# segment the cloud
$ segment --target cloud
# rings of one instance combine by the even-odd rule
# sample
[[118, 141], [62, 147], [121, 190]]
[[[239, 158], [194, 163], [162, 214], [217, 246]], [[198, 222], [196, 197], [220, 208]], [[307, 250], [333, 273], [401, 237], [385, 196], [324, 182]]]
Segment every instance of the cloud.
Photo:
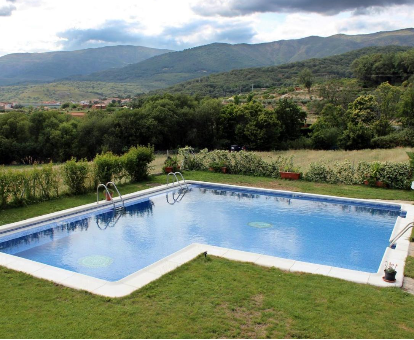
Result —
[[252, 26], [248, 22], [233, 20], [222, 22], [214, 20], [195, 20], [180, 26], [168, 26], [163, 28], [162, 32], [155, 34], [147, 34], [139, 23], [131, 23], [124, 21], [119, 20], [115, 21], [106, 21], [101, 27], [86, 29], [70, 29], [57, 34], [61, 41], [62, 48], [66, 50], [72, 50], [121, 44], [140, 45], [149, 47], [166, 48], [176, 50], [216, 42], [234, 43], [251, 42], [256, 33]]
[[17, 0], [0, 0], [0, 17], [3, 16], [11, 16], [14, 10], [16, 10], [16, 7], [10, 3], [16, 2], [15, 1]]
[[335, 15], [342, 12], [349, 11], [353, 11], [355, 15], [364, 14], [371, 10], [378, 11], [378, 9], [397, 5], [407, 5], [414, 4], [414, 0], [349, 0], [343, 1], [321, 0], [196, 0], [192, 5], [193, 12], [203, 16], [219, 16], [230, 17], [248, 15], [255, 13], [263, 13], [267, 12], [280, 13], [287, 13], [300, 12], [317, 13], [325, 15]]

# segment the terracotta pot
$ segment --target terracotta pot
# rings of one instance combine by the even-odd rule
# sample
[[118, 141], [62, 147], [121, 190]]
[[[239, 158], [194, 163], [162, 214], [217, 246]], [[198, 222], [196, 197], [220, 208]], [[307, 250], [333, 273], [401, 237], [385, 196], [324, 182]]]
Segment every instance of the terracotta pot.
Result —
[[290, 172], [282, 172], [281, 170], [280, 175], [282, 179], [299, 180], [300, 176], [300, 173]]
[[107, 194], [109, 193], [105, 191], [105, 197], [106, 201], [111, 201], [112, 197], [112, 193]]
[[381, 181], [376, 181], [376, 184], [374, 184], [378, 187], [386, 187], [386, 183], [385, 183]]
[[214, 170], [211, 166], [208, 170], [212, 172], [214, 172]]
[[165, 167], [165, 173], [168, 173], [166, 174], [173, 172], [173, 167]]
[[221, 169], [222, 173], [227, 173], [227, 167], [222, 167]]
[[369, 185], [369, 184], [368, 180], [364, 180], [363, 184], [364, 182], [364, 185]]

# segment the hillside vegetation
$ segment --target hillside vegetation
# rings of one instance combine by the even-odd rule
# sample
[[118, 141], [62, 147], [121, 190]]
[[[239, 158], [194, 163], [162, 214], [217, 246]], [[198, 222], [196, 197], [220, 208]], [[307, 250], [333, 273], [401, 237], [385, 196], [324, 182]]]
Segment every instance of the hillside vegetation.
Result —
[[414, 28], [389, 32], [381, 32], [373, 34], [348, 36], [342, 34], [325, 38], [321, 37], [310, 37], [294, 40], [285, 40], [254, 45], [242, 44], [233, 45], [218, 43], [193, 48], [182, 51], [169, 53], [118, 69], [104, 71], [72, 79], [94, 81], [125, 82], [144, 82], [161, 88], [184, 81], [199, 78], [206, 75], [239, 69], [264, 66], [272, 66], [314, 58], [320, 58], [335, 55], [370, 46], [385, 46], [389, 45], [414, 46]]
[[126, 83], [92, 82], [61, 82], [42, 84], [29, 84], [9, 86], [1, 86], [0, 89], [1, 96], [0, 100], [8, 102], [16, 102], [24, 104], [38, 103], [46, 101], [57, 101], [61, 102], [72, 101], [90, 100], [105, 97], [113, 97], [120, 96], [125, 97], [129, 95], [134, 96], [147, 90], [138, 84]]
[[212, 75], [198, 79], [184, 82], [155, 92], [197, 94], [199, 95], [217, 97], [236, 94], [250, 90], [252, 85], [256, 88], [268, 88], [276, 86], [291, 86], [298, 83], [298, 74], [305, 68], [309, 68], [318, 82], [331, 78], [349, 78], [353, 76], [353, 72], [351, 66], [354, 61], [362, 56], [377, 53], [393, 53], [410, 50], [412, 47], [392, 46], [386, 46], [384, 47], [369, 47], [325, 58], [313, 59], [276, 66], [235, 70], [228, 72]]
[[113, 46], [109, 47], [95, 48], [73, 51], [67, 51], [40, 53], [19, 53], [11, 54], [0, 57], [0, 85], [8, 85], [17, 84], [23, 82], [47, 82], [70, 76], [86, 74], [112, 68], [122, 67], [132, 63], [136, 63], [157, 55], [169, 52], [169, 50], [156, 49], [138, 46]]

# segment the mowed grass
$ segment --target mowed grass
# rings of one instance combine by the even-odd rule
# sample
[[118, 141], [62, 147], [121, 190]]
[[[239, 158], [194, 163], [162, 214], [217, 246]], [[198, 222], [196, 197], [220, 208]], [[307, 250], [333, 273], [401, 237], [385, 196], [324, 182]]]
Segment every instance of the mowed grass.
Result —
[[[68, 288], [15, 271], [0, 267], [0, 338], [7, 338], [414, 338], [414, 296], [396, 288], [380, 288], [317, 275], [285, 272], [277, 269], [236, 262], [210, 256], [201, 256], [128, 296], [120, 299], [111, 299]], [[380, 198], [388, 200], [414, 200], [414, 192], [357, 186], [343, 186], [233, 175], [188, 171], [183, 174], [187, 179], [334, 195], [364, 198]], [[5, 210], [0, 212], [0, 225], [96, 201], [95, 192], [79, 196], [66, 197], [25, 207]], [[147, 182], [119, 186], [122, 194], [165, 183], [165, 175], [152, 177]], [[412, 263], [409, 257], [407, 270], [412, 273]]]
[[252, 264], [234, 262], [215, 257], [201, 256], [156, 281], [124, 298], [110, 299], [71, 289], [0, 267], [0, 290], [2, 294], [0, 301], [0, 337], [5, 338], [414, 338], [414, 297], [397, 288], [379, 288], [316, 275], [284, 272], [280, 270], [260, 267]]

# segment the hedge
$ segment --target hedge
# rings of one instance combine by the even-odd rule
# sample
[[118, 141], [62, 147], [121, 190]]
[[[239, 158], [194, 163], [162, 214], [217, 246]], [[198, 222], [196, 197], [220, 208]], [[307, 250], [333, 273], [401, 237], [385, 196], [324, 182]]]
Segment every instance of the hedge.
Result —
[[23, 205], [41, 201], [49, 200], [67, 194], [80, 194], [91, 190], [95, 190], [99, 182], [106, 183], [109, 181], [116, 181], [118, 184], [121, 180], [134, 181], [141, 180], [148, 176], [149, 164], [154, 158], [154, 149], [151, 147], [138, 146], [131, 148], [124, 156], [119, 156], [109, 153], [97, 155], [93, 162], [89, 163], [85, 160], [76, 161], [76, 159], [72, 159], [68, 161], [62, 166], [53, 165], [52, 163], [40, 166], [36, 166], [27, 170], [16, 170], [4, 167], [0, 167], [0, 207], [4, 208], [10, 206]]
[[[410, 187], [413, 169], [409, 163], [375, 162], [361, 162], [353, 164], [347, 160], [340, 162], [329, 163], [321, 162], [310, 164], [309, 170], [301, 176], [303, 179], [311, 182], [321, 182], [335, 184], [345, 184], [349, 185], [362, 184], [376, 185], [378, 181], [384, 183], [386, 187], [397, 189], [409, 189]], [[227, 167], [227, 172], [237, 174], [256, 176], [272, 177], [276, 178], [280, 177], [279, 171], [285, 171], [302, 172], [294, 166], [292, 157], [279, 157], [274, 160], [267, 162], [253, 152], [242, 151], [238, 152], [233, 152], [218, 150], [214, 151], [202, 150], [195, 155], [192, 148], [187, 147], [179, 150], [183, 158], [182, 168], [189, 170], [207, 170], [210, 168], [217, 171], [223, 166]]]

